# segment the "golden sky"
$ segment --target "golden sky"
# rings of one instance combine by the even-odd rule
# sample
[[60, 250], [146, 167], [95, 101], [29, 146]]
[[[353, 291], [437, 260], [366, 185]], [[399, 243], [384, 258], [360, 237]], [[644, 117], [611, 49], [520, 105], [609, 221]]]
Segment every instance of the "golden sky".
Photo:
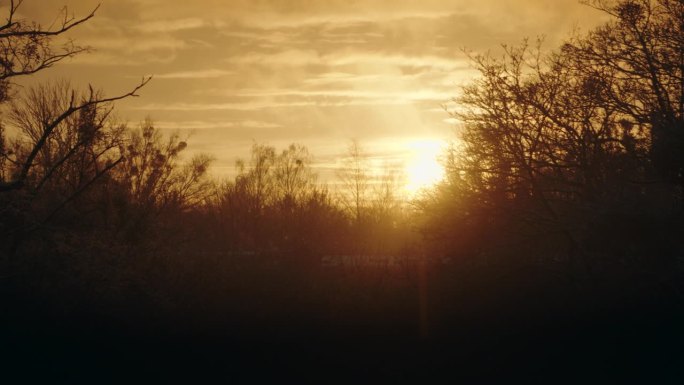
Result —
[[191, 132], [190, 145], [194, 150], [210, 152], [217, 157], [217, 174], [228, 173], [237, 156], [246, 156], [253, 140], [281, 147], [293, 141], [309, 146], [323, 175], [331, 167], [353, 137], [379, 160], [407, 158], [411, 143], [449, 139], [454, 128], [441, 106], [475, 75], [461, 50], [496, 53], [501, 43], [517, 44], [525, 37], [546, 36], [546, 46], [552, 48], [576, 27], [585, 30], [597, 23], [603, 15], [573, 0], [330, 0], [26, 0], [21, 9], [23, 16], [49, 24], [64, 4], [77, 15], [84, 15], [101, 2], [97, 17], [69, 35], [82, 44], [91, 46], [95, 51], [41, 73], [40, 79], [65, 77], [77, 84], [91, 83], [111, 95], [131, 88], [144, 75], [154, 75], [153, 81], [141, 91], [141, 97], [118, 104], [118, 116], [135, 124], [149, 115], [160, 128]]

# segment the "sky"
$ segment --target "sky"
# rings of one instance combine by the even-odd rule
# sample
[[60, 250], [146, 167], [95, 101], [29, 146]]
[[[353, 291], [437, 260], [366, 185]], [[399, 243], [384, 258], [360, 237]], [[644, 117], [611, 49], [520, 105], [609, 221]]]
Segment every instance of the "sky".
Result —
[[442, 142], [452, 139], [457, 125], [442, 107], [476, 76], [463, 51], [498, 54], [501, 44], [518, 44], [525, 38], [545, 37], [545, 47], [553, 48], [575, 29], [586, 30], [600, 22], [603, 15], [575, 0], [327, 0], [26, 0], [20, 10], [23, 17], [49, 25], [65, 4], [76, 17], [86, 15], [101, 2], [95, 17], [69, 34], [78, 44], [90, 46], [92, 51], [35, 76], [31, 81], [66, 78], [78, 87], [91, 84], [111, 96], [131, 89], [143, 76], [152, 75], [153, 79], [140, 93], [140, 97], [117, 103], [117, 116], [134, 126], [149, 116], [161, 130], [189, 135], [189, 150], [215, 155], [214, 173], [220, 176], [231, 175], [236, 158], [247, 157], [253, 142], [272, 144], [280, 149], [293, 142], [305, 144], [314, 156], [315, 167], [328, 180], [351, 139], [357, 139], [376, 165], [392, 162], [405, 162], [408, 170], [414, 170], [439, 151]]

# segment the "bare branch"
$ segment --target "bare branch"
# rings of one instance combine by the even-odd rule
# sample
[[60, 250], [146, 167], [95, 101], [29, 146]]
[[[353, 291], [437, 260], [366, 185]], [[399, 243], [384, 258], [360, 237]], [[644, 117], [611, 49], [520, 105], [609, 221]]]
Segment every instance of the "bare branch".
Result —
[[77, 55], [88, 51], [88, 48], [77, 48], [61, 54], [56, 54], [48, 57], [40, 63], [34, 67], [25, 66], [18, 71], [10, 70], [4, 73], [0, 73], [0, 81], [4, 80], [11, 77], [31, 75], [48, 68], [57, 63], [63, 60]]
[[75, 27], [84, 23], [94, 17], [101, 4], [99, 4], [85, 17], [78, 19], [71, 19], [65, 18], [58, 29], [52, 30], [48, 29], [42, 30], [40, 26], [34, 29], [21, 30], [5, 32], [1, 32], [14, 27], [20, 26], [19, 22], [15, 22], [12, 20], [17, 8], [21, 5], [21, 1], [10, 10], [10, 15], [6, 24], [0, 27], [0, 39], [13, 37], [36, 36], [48, 37], [49, 36], [56, 36], [64, 33]]
[[69, 103], [69, 107], [56, 118], [50, 122], [45, 124], [41, 135], [33, 146], [32, 150], [27, 157], [16, 180], [8, 183], [0, 183], [0, 192], [5, 192], [22, 188], [38, 154], [45, 145], [49, 137], [58, 125], [70, 116], [77, 112], [92, 106], [113, 102], [129, 97], [138, 97], [137, 92], [151, 80], [151, 76], [143, 79], [135, 88], [128, 92], [114, 97], [98, 99], [94, 97], [91, 88], [90, 100], [75, 106], [75, 94], [72, 93]]

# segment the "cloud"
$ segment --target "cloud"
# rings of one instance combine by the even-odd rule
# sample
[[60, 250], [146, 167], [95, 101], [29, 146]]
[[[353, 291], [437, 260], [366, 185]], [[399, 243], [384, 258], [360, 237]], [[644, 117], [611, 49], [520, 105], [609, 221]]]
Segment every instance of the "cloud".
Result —
[[[225, 59], [226, 63], [230, 65], [279, 66], [283, 68], [314, 66], [365, 68], [367, 76], [369, 71], [387, 73], [387, 69], [396, 69], [400, 73], [402, 68], [422, 68], [422, 71], [437, 71], [444, 72], [464, 70], [468, 65], [463, 57], [448, 58], [434, 55], [409, 55], [397, 53], [387, 53], [350, 49], [330, 54], [320, 54], [316, 51], [291, 49], [274, 53], [247, 53], [241, 56], [235, 56]], [[337, 73], [345, 73], [341, 71]]]
[[317, 100], [305, 101], [297, 100], [274, 102], [261, 101], [240, 103], [231, 102], [223, 103], [187, 103], [157, 104], [155, 103], [134, 107], [135, 110], [146, 111], [173, 111], [196, 112], [216, 110], [257, 111], [271, 109], [283, 109], [303, 107], [335, 107], [358, 106], [377, 106], [400, 105], [410, 104], [412, 100], [404, 98], [387, 98], [383, 99], [375, 98], [359, 98], [351, 99], [335, 97], [333, 95], [332, 100]]
[[200, 28], [207, 25], [205, 20], [198, 18], [182, 18], [184, 19], [168, 20], [156, 20], [146, 21], [137, 25], [136, 29], [143, 33], [170, 32], [174, 32]]
[[235, 127], [258, 128], [277, 128], [282, 126], [276, 123], [271, 122], [251, 120], [235, 121], [200, 121], [155, 121], [154, 123], [156, 127], [168, 130], [210, 130], [223, 129]]
[[[389, 91], [375, 90], [330, 90], [326, 91], [322, 90], [313, 91], [301, 90], [256, 90], [238, 94], [236, 95], [242, 97], [265, 99], [266, 98], [273, 98], [277, 100], [308, 100], [321, 105], [328, 105], [326, 102], [331, 102], [335, 100], [342, 104], [347, 100], [351, 105], [365, 100], [369, 104], [373, 104], [373, 101], [377, 101], [384, 105], [386, 100], [394, 100], [402, 104], [414, 101], [425, 101], [446, 100], [450, 98], [450, 94], [430, 89], [425, 88], [412, 91], [402, 90], [393, 92]], [[337, 105], [335, 103], [330, 103], [329, 105]]]
[[218, 78], [231, 75], [237, 74], [233, 71], [224, 70], [220, 69], [206, 69], [204, 70], [184, 71], [165, 73], [154, 75], [154, 78], [159, 79], [199, 79]]

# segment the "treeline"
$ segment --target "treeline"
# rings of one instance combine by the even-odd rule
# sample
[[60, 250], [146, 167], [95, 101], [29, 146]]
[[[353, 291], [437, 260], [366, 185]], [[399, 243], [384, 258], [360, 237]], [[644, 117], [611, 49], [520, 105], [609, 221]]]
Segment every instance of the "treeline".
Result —
[[303, 145], [292, 144], [279, 152], [275, 147], [254, 143], [249, 161], [237, 161], [238, 174], [234, 179], [219, 184], [205, 208], [211, 222], [207, 230], [212, 233], [218, 250], [252, 251], [260, 253], [288, 255], [292, 258], [307, 258], [314, 264], [325, 254], [397, 254], [417, 239], [410, 237], [411, 227], [403, 220], [408, 211], [402, 195], [398, 179], [385, 176], [377, 177], [372, 175], [368, 158], [356, 142], [352, 142], [343, 162], [337, 170], [339, 183], [330, 187], [325, 183], [318, 183], [316, 174], [312, 168], [313, 157]]
[[[27, 97], [11, 101], [7, 118], [20, 133], [8, 141], [2, 173], [7, 190], [3, 194], [3, 268], [7, 279], [37, 294], [60, 298], [108, 297], [112, 300], [130, 300], [131, 289], [140, 286], [138, 295], [164, 296], [169, 301], [181, 300], [175, 294], [213, 278], [220, 281], [244, 268], [258, 275], [265, 266], [280, 266], [285, 274], [292, 269], [319, 270], [323, 256], [372, 255], [413, 258], [419, 238], [408, 218], [410, 209], [401, 197], [397, 178], [373, 177], [368, 170], [368, 160], [357, 143], [351, 143], [347, 161], [338, 169], [341, 185], [332, 190], [318, 182], [307, 147], [294, 143], [279, 152], [272, 146], [254, 143], [249, 160], [236, 161], [237, 175], [224, 181], [209, 175], [212, 158], [204, 153], [182, 160], [188, 144], [176, 134], [164, 135], [149, 119], [134, 129], [111, 120], [109, 106], [80, 110], [59, 123], [43, 143], [36, 122], [55, 120], [66, 107], [73, 92], [67, 83], [55, 83], [29, 90]], [[24, 178], [21, 173], [33, 151], [37, 154]], [[249, 282], [259, 288], [261, 277]]]
[[[163, 135], [149, 118], [134, 129], [110, 119], [111, 107], [92, 94], [88, 98], [98, 101], [59, 120], [74, 98], [80, 97], [65, 81], [29, 89], [26, 96], [10, 101], [6, 119], [18, 134], [3, 141], [2, 185], [5, 208], [5, 255], [10, 259], [32, 252], [47, 253], [57, 250], [91, 255], [94, 251], [87, 251], [88, 239], [101, 244], [108, 253], [123, 247], [126, 253], [139, 253], [147, 247], [167, 247], [177, 252], [179, 247], [189, 247], [189, 253], [251, 254], [315, 259], [327, 254], [397, 254], [417, 240], [405, 218], [410, 210], [403, 197], [399, 178], [390, 170], [379, 176], [374, 176], [367, 157], [357, 142], [350, 143], [349, 151], [338, 170], [339, 182], [331, 191], [326, 183], [319, 183], [312, 167], [313, 158], [306, 147], [295, 143], [280, 151], [269, 145], [253, 144], [249, 160], [236, 161], [237, 175], [226, 180], [210, 176], [211, 156], [202, 153], [182, 161], [182, 156], [188, 145], [178, 134]], [[54, 127], [45, 135], [43, 122]]]
[[237, 162], [237, 175], [225, 181], [210, 176], [212, 157], [203, 153], [186, 158], [188, 143], [176, 134], [164, 134], [148, 119], [134, 128], [113, 118], [114, 101], [136, 96], [149, 80], [145, 78], [128, 92], [110, 98], [91, 88], [80, 92], [65, 81], [51, 82], [19, 91], [13, 80], [36, 73], [86, 50], [72, 43], [61, 46], [56, 43], [61, 36], [93, 17], [94, 13], [78, 20], [65, 13], [62, 23], [46, 28], [17, 16], [22, 2], [11, 3], [7, 23], [0, 28], [3, 123], [0, 128], [0, 267], [3, 298], [16, 317], [70, 320], [94, 313], [111, 319], [140, 320], [153, 313], [166, 314], [168, 323], [175, 317], [200, 318], [206, 308], [212, 315], [243, 307], [232, 320], [249, 319], [251, 313], [278, 313], [282, 303], [297, 304], [284, 298], [317, 296], [311, 289], [326, 278], [316, 275], [323, 256], [348, 255], [410, 255], [418, 240], [407, 217], [408, 209], [398, 194], [400, 187], [393, 175], [375, 176], [369, 171], [367, 158], [358, 144], [353, 143], [339, 171], [340, 187], [332, 191], [317, 180], [308, 149], [295, 143], [282, 150], [255, 143], [249, 159]]

